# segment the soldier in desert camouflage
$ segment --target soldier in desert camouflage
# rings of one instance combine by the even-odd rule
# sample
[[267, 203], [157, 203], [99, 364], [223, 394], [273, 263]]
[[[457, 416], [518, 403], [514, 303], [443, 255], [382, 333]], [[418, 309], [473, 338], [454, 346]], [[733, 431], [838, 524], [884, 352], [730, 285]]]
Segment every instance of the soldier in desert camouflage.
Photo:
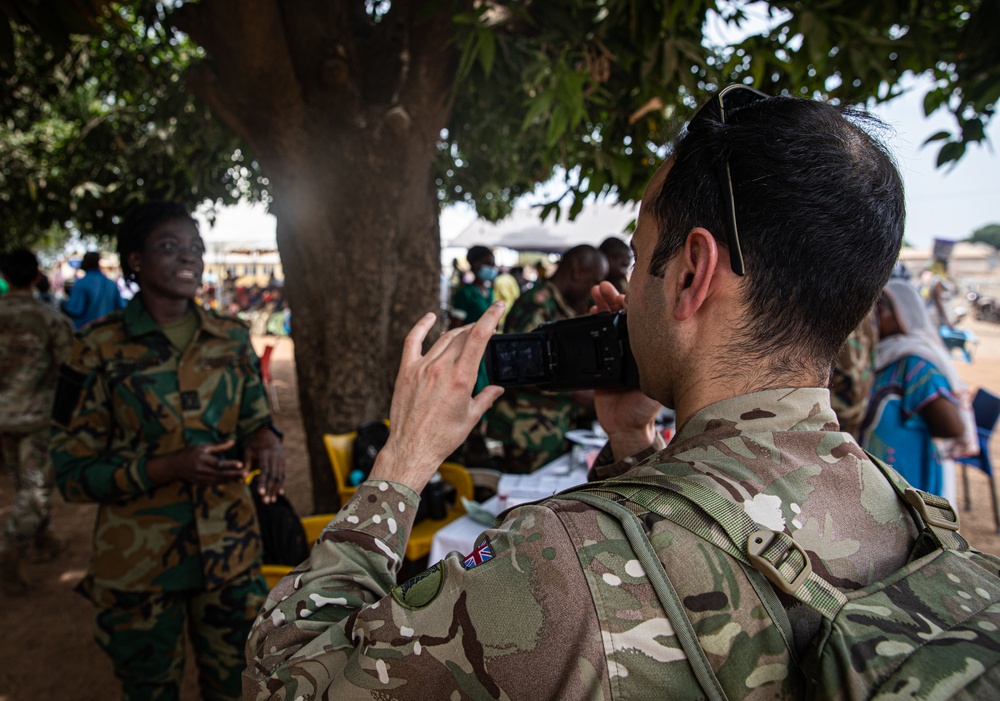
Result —
[[33, 285], [39, 277], [38, 261], [32, 253], [21, 248], [2, 257], [0, 268], [11, 289], [0, 300], [0, 446], [2, 450], [2, 463], [13, 479], [16, 493], [0, 541], [0, 591], [11, 597], [27, 593], [28, 587], [19, 566], [24, 557], [34, 561], [50, 560], [59, 552], [60, 544], [54, 535], [49, 518], [54, 479], [49, 449], [50, 437], [49, 419], [56, 387], [57, 368], [67, 359], [72, 343], [72, 325], [67, 318], [48, 305], [32, 298]]
[[260, 568], [261, 533], [245, 478], [249, 469], [260, 469], [264, 501], [270, 501], [284, 483], [284, 460], [246, 325], [235, 319], [200, 309], [192, 301], [202, 279], [204, 246], [195, 223], [183, 206], [173, 203], [152, 203], [136, 207], [121, 226], [118, 249], [124, 272], [138, 281], [141, 290], [123, 310], [96, 321], [80, 332], [68, 364], [62, 369], [54, 414], [53, 454], [59, 487], [67, 501], [99, 503], [90, 569], [79, 590], [95, 604], [95, 638], [111, 658], [126, 699], [178, 699], [184, 664], [184, 631], [188, 629], [195, 654], [204, 699], [237, 699], [244, 665], [240, 650], [267, 589]]
[[[636, 261], [626, 299], [605, 283], [593, 291], [597, 310], [627, 309], [631, 344], [640, 371], [641, 390], [596, 393], [597, 414], [608, 433], [612, 464], [598, 466], [594, 474], [635, 478], [685, 474], [764, 528], [787, 533], [808, 553], [814, 569], [843, 590], [853, 590], [886, 576], [905, 563], [918, 531], [890, 484], [850, 436], [840, 431], [827, 388], [832, 363], [847, 336], [868, 315], [897, 258], [904, 228], [902, 181], [885, 149], [865, 131], [866, 118], [816, 101], [767, 96], [737, 85], [712, 97], [673, 146], [672, 155], [647, 185], [632, 243]], [[675, 631], [688, 619], [725, 694], [732, 699], [801, 698], [805, 687], [795, 662], [817, 631], [818, 616], [804, 606], [788, 606], [794, 639], [786, 639], [738, 564], [691, 531], [648, 514], [645, 533], [683, 601], [683, 620], [667, 615], [618, 520], [579, 502], [557, 497], [512, 509], [480, 537], [472, 554], [455, 553], [400, 586], [395, 581], [422, 487], [501, 389], [491, 386], [469, 401], [479, 359], [501, 311], [494, 307], [474, 326], [446, 334], [424, 355], [421, 344], [435, 322], [432, 314], [419, 321], [406, 342], [390, 413], [393, 431], [368, 480], [323, 532], [309, 559], [273, 589], [248, 641], [245, 699], [549, 699], [705, 698]], [[661, 403], [676, 410], [678, 434], [664, 450], [653, 421]]]

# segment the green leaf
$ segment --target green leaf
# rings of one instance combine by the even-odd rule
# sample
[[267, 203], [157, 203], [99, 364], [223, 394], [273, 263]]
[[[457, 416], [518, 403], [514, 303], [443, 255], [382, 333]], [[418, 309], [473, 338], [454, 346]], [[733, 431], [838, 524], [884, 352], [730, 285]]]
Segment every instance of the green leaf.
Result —
[[484, 29], [479, 32], [480, 39], [479, 44], [479, 59], [483, 69], [484, 75], [488, 77], [491, 73], [494, 62], [496, 49], [495, 37], [492, 30], [488, 29]]
[[923, 108], [925, 116], [929, 116], [940, 107], [945, 101], [947, 96], [942, 90], [930, 90], [924, 97], [923, 104]]
[[936, 166], [939, 167], [951, 162], [957, 162], [964, 154], [966, 147], [965, 143], [959, 142], [949, 142], [942, 147], [938, 154]]
[[947, 131], [939, 131], [926, 139], [922, 145], [926, 145], [933, 142], [945, 139], [951, 138], [952, 134]]

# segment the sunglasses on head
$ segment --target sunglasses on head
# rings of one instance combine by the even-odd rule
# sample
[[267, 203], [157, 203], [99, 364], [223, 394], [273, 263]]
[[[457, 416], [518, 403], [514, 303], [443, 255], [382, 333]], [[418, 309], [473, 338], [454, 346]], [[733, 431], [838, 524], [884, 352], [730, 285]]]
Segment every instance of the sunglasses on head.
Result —
[[[722, 89], [699, 108], [689, 122], [688, 130], [703, 122], [714, 122], [726, 124], [726, 112], [744, 107], [761, 100], [771, 98], [767, 94], [745, 85], [733, 84]], [[727, 213], [724, 220], [727, 231], [727, 240], [730, 257], [731, 267], [734, 273], [741, 276], [746, 273], [740, 245], [732, 183], [728, 159], [719, 169], [718, 176]]]

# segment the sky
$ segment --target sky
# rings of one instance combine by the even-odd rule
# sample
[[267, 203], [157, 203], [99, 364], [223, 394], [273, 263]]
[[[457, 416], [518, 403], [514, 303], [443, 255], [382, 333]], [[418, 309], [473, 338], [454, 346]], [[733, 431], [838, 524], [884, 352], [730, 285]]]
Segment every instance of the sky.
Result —
[[918, 248], [929, 247], [935, 238], [958, 240], [966, 239], [977, 229], [989, 224], [1000, 223], [1000, 147], [1000, 119], [993, 118], [986, 132], [990, 142], [971, 146], [953, 169], [934, 167], [940, 143], [933, 143], [921, 148], [926, 138], [942, 129], [952, 129], [954, 119], [940, 111], [928, 117], [923, 116], [922, 100], [926, 90], [926, 83], [918, 83], [908, 92], [889, 103], [870, 110], [891, 125], [898, 134], [889, 142], [903, 176], [906, 195], [907, 220], [905, 237], [908, 243]]

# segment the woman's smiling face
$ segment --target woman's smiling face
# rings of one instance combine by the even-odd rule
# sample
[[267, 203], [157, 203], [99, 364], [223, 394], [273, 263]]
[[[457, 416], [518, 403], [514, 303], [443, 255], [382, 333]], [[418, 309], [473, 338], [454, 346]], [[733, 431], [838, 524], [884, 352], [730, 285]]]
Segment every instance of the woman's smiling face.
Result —
[[163, 222], [151, 231], [146, 240], [142, 252], [130, 254], [129, 263], [136, 272], [144, 296], [154, 296], [166, 299], [190, 299], [194, 297], [201, 283], [204, 266], [203, 258], [205, 247], [195, 224], [188, 219], [173, 219]]

